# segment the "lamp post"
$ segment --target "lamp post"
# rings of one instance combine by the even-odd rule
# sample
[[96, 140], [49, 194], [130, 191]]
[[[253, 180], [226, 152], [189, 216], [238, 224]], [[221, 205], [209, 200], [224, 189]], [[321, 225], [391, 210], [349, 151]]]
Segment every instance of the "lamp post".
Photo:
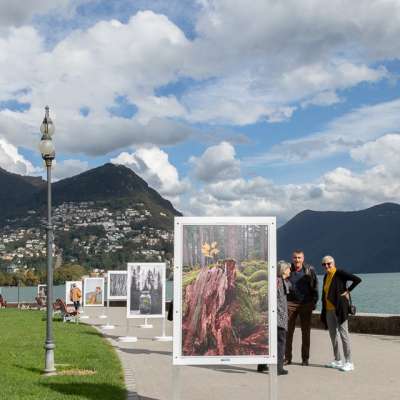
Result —
[[54, 361], [54, 351], [55, 345], [53, 339], [52, 313], [53, 293], [53, 271], [52, 262], [53, 240], [53, 229], [51, 217], [51, 172], [52, 162], [55, 157], [55, 150], [52, 140], [52, 136], [55, 130], [54, 125], [49, 115], [49, 107], [45, 106], [45, 116], [41, 125], [40, 129], [42, 136], [39, 147], [42, 157], [45, 162], [47, 173], [47, 213], [48, 213], [46, 230], [47, 232], [47, 291], [47, 321], [45, 346], [45, 364], [44, 375], [53, 375], [56, 371]]

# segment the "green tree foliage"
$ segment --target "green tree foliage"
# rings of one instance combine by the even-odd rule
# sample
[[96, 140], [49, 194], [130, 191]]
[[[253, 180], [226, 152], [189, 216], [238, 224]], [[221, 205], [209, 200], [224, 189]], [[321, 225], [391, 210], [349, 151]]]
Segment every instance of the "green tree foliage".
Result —
[[86, 271], [84, 267], [80, 265], [76, 264], [66, 264], [61, 267], [56, 269], [54, 272], [54, 283], [58, 285], [59, 284], [63, 284], [66, 282], [64, 281], [69, 281], [80, 280], [83, 275], [85, 275]]

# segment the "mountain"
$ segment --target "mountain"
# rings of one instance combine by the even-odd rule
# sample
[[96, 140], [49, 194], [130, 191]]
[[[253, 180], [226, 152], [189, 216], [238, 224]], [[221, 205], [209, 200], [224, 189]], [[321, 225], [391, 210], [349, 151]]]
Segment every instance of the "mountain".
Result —
[[[158, 192], [153, 189], [141, 178], [130, 169], [124, 166], [109, 163], [72, 177], [56, 182], [52, 184], [52, 205], [56, 206], [66, 202], [80, 202], [93, 201], [97, 204], [106, 206], [114, 209], [125, 208], [141, 202], [152, 214], [152, 218], [149, 224], [157, 227], [173, 229], [172, 218], [176, 215], [181, 215], [168, 200], [164, 199]], [[47, 198], [47, 188], [45, 182], [39, 178], [25, 177], [0, 170], [0, 186], [7, 189], [1, 191], [0, 204], [2, 212], [0, 216], [0, 224], [5, 222], [5, 217], [19, 217], [24, 215], [28, 209], [45, 211]], [[160, 213], [165, 214], [166, 218], [160, 218]]]
[[384, 203], [361, 211], [345, 212], [320, 212], [308, 210], [301, 212], [280, 228], [277, 233], [278, 259], [290, 260], [292, 251], [296, 249], [304, 250], [306, 261], [315, 266], [318, 272], [322, 272], [320, 261], [323, 256], [329, 254], [334, 257], [337, 265], [351, 272], [364, 273], [391, 272], [400, 272], [400, 262], [398, 257], [400, 240], [400, 205], [393, 203]]
[[0, 169], [0, 207], [1, 211], [0, 215], [0, 219], [7, 215], [15, 213], [16, 210], [21, 209], [26, 210], [26, 200], [31, 198], [43, 188], [45, 187], [45, 182], [39, 177], [22, 176], [17, 174], [11, 173], [1, 168]]

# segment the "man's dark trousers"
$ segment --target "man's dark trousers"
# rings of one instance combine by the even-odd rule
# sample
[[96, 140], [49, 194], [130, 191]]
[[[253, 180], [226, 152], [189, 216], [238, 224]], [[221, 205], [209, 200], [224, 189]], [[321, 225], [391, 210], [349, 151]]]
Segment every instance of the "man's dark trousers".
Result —
[[291, 302], [288, 302], [288, 329], [286, 341], [286, 352], [285, 357], [286, 361], [291, 362], [292, 360], [292, 346], [293, 338], [297, 316], [299, 316], [301, 325], [302, 337], [302, 346], [301, 350], [302, 356], [302, 361], [308, 361], [309, 357], [310, 349], [310, 340], [311, 322], [312, 312], [314, 308], [314, 304], [312, 303], [303, 304]]

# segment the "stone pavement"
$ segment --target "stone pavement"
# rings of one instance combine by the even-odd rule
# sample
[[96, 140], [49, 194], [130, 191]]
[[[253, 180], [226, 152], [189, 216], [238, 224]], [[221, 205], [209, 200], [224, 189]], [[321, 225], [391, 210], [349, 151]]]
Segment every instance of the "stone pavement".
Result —
[[[91, 317], [84, 321], [96, 326], [104, 325], [108, 320], [97, 318], [103, 313], [109, 315], [109, 322], [115, 325], [115, 329], [102, 331], [117, 348], [125, 370], [125, 376], [131, 400], [172, 400], [172, 368], [180, 368], [181, 400], [265, 400], [269, 398], [269, 378], [267, 373], [256, 373], [256, 366], [239, 365], [235, 366], [194, 366], [172, 367], [172, 342], [165, 343], [153, 341], [152, 337], [161, 335], [161, 320], [149, 320], [153, 325], [153, 329], [142, 329], [135, 326], [144, 323], [142, 319], [129, 319], [130, 334], [138, 337], [137, 343], [118, 343], [116, 339], [127, 334], [125, 308], [93, 308], [85, 308], [85, 313]], [[327, 331], [312, 330], [310, 367], [300, 366], [300, 335], [297, 327], [294, 340], [294, 364], [287, 367], [290, 375], [278, 377], [278, 399], [315, 400], [400, 400], [400, 373], [399, 369], [400, 343], [400, 336], [379, 336], [356, 334], [351, 335], [355, 371], [348, 373], [326, 368], [324, 364], [332, 359], [330, 342]], [[167, 334], [172, 335], [172, 324], [167, 321]]]

